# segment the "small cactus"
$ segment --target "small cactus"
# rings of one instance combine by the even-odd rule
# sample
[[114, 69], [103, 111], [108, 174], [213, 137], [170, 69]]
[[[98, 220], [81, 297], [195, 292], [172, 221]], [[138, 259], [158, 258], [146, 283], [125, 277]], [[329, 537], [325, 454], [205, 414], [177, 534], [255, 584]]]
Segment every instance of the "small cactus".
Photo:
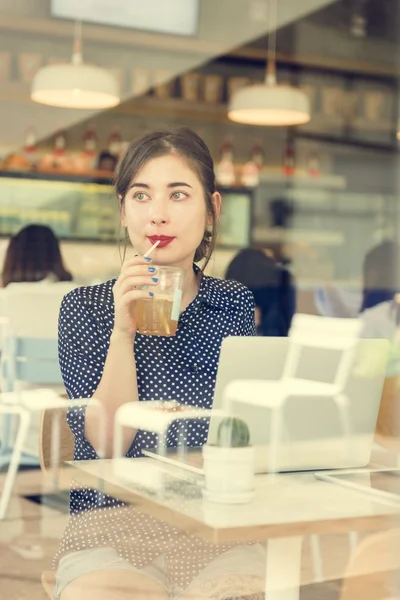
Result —
[[246, 447], [250, 445], [250, 436], [249, 429], [246, 423], [241, 419], [233, 417], [227, 417], [222, 420], [218, 429], [218, 445], [222, 447], [231, 447], [235, 448], [242, 447]]

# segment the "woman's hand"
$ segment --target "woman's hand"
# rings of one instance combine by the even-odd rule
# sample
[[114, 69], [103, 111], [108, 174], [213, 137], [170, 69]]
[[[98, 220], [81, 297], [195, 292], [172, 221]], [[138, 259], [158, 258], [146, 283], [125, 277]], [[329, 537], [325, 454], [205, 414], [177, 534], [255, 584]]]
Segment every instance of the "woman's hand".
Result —
[[151, 259], [146, 259], [141, 256], [137, 256], [124, 264], [120, 274], [113, 288], [114, 301], [115, 307], [115, 315], [113, 335], [135, 336], [137, 325], [134, 319], [133, 303], [142, 298], [145, 299], [152, 295], [152, 291], [147, 291], [140, 289], [143, 286], [155, 286], [157, 281], [153, 280], [157, 278], [156, 268], [151, 265]]

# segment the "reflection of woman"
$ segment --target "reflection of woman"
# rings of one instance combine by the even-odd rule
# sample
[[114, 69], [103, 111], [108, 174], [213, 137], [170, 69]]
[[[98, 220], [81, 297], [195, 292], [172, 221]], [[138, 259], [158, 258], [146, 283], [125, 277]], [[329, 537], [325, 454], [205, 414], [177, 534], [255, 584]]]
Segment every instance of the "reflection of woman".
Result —
[[[215, 243], [215, 226], [219, 215], [221, 198], [216, 189], [212, 159], [203, 141], [192, 131], [184, 129], [173, 132], [161, 132], [147, 135], [131, 145], [119, 167], [116, 184], [122, 223], [139, 255], [123, 264], [119, 278], [97, 286], [79, 288], [66, 296], [61, 307], [59, 347], [62, 373], [69, 398], [96, 397], [107, 414], [107, 455], [112, 454], [114, 414], [120, 406], [131, 401], [173, 398], [185, 404], [210, 408], [212, 403], [221, 342], [228, 335], [254, 335], [254, 303], [250, 292], [242, 285], [205, 276], [195, 262], [209, 260]], [[89, 489], [71, 492], [71, 519], [58, 556], [56, 597], [65, 600], [85, 595], [86, 600], [123, 597], [124, 587], [132, 598], [152, 593], [160, 600], [182, 592], [181, 598], [189, 597], [188, 587], [196, 576], [198, 587], [206, 579], [212, 579], [217, 590], [222, 578], [237, 573], [252, 578], [259, 587], [264, 575], [257, 578], [259, 566], [265, 564], [262, 547], [253, 545], [250, 560], [243, 559], [241, 547], [210, 573], [203, 570], [213, 558], [227, 551], [229, 547], [214, 546], [189, 537], [178, 530], [132, 508], [119, 506], [114, 499]], [[180, 266], [185, 272], [181, 310], [177, 332], [174, 337], [153, 337], [139, 334], [129, 309], [139, 298], [148, 298], [157, 277], [157, 265]], [[98, 422], [90, 401], [87, 409], [72, 409], [67, 416], [75, 438], [75, 460], [96, 459]], [[155, 447], [157, 436], [145, 431], [126, 430], [124, 442], [126, 457], [140, 457], [144, 448]], [[185, 445], [200, 447], [207, 439], [207, 424], [197, 421], [186, 428]], [[177, 447], [180, 428], [171, 426], [167, 439], [168, 446]], [[142, 258], [157, 236], [163, 236], [164, 243], [155, 249], [150, 259]]]
[[295, 311], [295, 290], [291, 274], [286, 268], [276, 261], [274, 257], [265, 253], [262, 249], [248, 248], [239, 252], [234, 258], [228, 267], [225, 277], [239, 282], [247, 286], [253, 294], [256, 306], [256, 322], [258, 334], [268, 336], [286, 336], [290, 328], [292, 318]]
[[365, 257], [363, 267], [363, 299], [361, 308], [361, 312], [383, 302], [391, 301], [396, 293], [400, 291], [400, 247], [396, 242], [390, 241], [386, 241], [370, 250]]
[[398, 244], [390, 240], [375, 247], [367, 253], [364, 261], [363, 272], [363, 298], [360, 315], [364, 323], [364, 337], [393, 339], [397, 325], [398, 310], [394, 302], [394, 297], [400, 290], [400, 248]]
[[59, 281], [72, 281], [72, 276], [64, 267], [57, 238], [48, 226], [32, 224], [24, 228], [11, 238], [6, 254], [2, 277], [4, 287], [11, 283], [20, 282]]
[[400, 404], [400, 296], [400, 246], [395, 242], [387, 241], [372, 249], [365, 257], [363, 270], [364, 278], [363, 303], [360, 317], [363, 322], [363, 337], [370, 338], [385, 338], [391, 341], [391, 345], [377, 423], [376, 438], [379, 443], [395, 452], [399, 451], [400, 422], [399, 418]]

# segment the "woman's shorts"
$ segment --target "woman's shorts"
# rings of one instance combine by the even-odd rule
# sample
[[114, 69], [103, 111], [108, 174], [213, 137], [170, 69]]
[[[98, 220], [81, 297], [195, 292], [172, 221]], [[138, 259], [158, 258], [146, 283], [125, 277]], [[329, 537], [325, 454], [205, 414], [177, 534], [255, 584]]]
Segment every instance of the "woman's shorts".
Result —
[[56, 575], [56, 584], [53, 594], [54, 600], [59, 600], [62, 592], [67, 586], [82, 576], [101, 570], [128, 570], [146, 576], [162, 585], [172, 600], [176, 600], [185, 592], [199, 584], [225, 576], [232, 575], [249, 575], [265, 580], [266, 552], [264, 547], [259, 544], [237, 546], [220, 555], [211, 561], [195, 578], [185, 590], [176, 585], [171, 585], [165, 574], [165, 556], [161, 555], [149, 565], [139, 569], [135, 567], [118, 555], [114, 549], [109, 547], [102, 547], [83, 550], [68, 554], [61, 558]]

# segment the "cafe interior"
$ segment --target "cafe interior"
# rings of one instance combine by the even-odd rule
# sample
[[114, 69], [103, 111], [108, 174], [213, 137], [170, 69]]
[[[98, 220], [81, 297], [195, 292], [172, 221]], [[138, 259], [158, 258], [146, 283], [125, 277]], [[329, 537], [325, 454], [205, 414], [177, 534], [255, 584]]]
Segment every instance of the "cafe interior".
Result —
[[[294, 600], [393, 600], [400, 597], [400, 241], [399, 149], [400, 139], [400, 0], [73, 0], [1, 0], [0, 5], [0, 329], [0, 597], [8, 600], [131, 599]], [[192, 245], [203, 218], [202, 234], [207, 253]], [[207, 187], [207, 156], [213, 160], [212, 190]], [[146, 243], [136, 243], [141, 222], [146, 229]], [[186, 259], [171, 258], [187, 243]], [[196, 201], [204, 217], [192, 218]], [[134, 183], [139, 171], [145, 183]]]

